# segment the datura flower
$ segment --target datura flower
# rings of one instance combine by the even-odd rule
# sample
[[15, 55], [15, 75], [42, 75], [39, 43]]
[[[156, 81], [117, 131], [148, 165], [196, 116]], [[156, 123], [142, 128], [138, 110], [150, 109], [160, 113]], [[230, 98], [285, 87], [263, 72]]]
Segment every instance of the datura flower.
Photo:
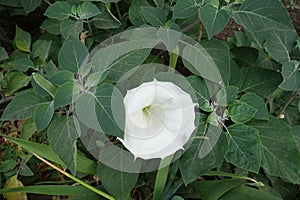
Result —
[[195, 120], [195, 115], [194, 104], [190, 95], [172, 82], [162, 82], [154, 79], [154, 81], [141, 84], [141, 85], [133, 89], [127, 91], [124, 99], [125, 111], [125, 122], [124, 139], [119, 139], [128, 150], [133, 154], [135, 158], [141, 158], [146, 160], [154, 158], [164, 158], [183, 148], [184, 144], [186, 144], [195, 128], [194, 122]]

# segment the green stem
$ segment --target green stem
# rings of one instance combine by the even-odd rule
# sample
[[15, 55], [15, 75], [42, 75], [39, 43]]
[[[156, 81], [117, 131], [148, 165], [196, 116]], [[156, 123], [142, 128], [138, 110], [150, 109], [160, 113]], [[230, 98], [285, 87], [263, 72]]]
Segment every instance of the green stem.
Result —
[[114, 200], [114, 197], [113, 197], [106, 193], [93, 187], [81, 180], [64, 171], [51, 163], [43, 158], [34, 153], [33, 154], [34, 156], [59, 172], [63, 174], [69, 178], [73, 180], [90, 190], [110, 200]]
[[179, 54], [179, 48], [178, 46], [170, 53], [169, 66], [169, 72], [175, 72], [175, 70]]
[[169, 166], [173, 158], [173, 155], [170, 156], [161, 160], [158, 172], [157, 173], [154, 188], [153, 196], [153, 200], [157, 200], [161, 199], [161, 194], [162, 196], [165, 187], [168, 176]]

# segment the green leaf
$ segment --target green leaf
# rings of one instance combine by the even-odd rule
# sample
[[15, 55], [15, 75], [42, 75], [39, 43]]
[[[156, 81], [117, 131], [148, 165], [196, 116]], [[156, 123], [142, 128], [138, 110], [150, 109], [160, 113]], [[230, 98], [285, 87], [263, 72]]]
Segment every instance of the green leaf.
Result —
[[34, 114], [34, 119], [36, 127], [38, 132], [40, 132], [46, 128], [49, 125], [54, 114], [54, 105], [53, 100], [52, 102], [48, 102], [39, 104], [35, 109]]
[[68, 116], [64, 115], [66, 116], [60, 116], [53, 120], [47, 130], [47, 134], [49, 142], [50, 145], [52, 150], [57, 154], [64, 163], [70, 170], [72, 174], [76, 174], [77, 162], [77, 153], [76, 140], [79, 136], [78, 127], [78, 122], [76, 118], [72, 116]]
[[0, 194], [8, 193], [13, 192], [21, 192], [37, 194], [50, 195], [61, 195], [76, 196], [80, 196], [85, 199], [84, 195], [85, 196], [93, 195], [95, 193], [82, 186], [77, 186], [57, 185], [39, 185], [37, 186], [27, 186], [23, 187], [11, 188], [2, 189], [0, 190]]
[[273, 30], [273, 31], [269, 33], [266, 42], [266, 48], [267, 50], [274, 59], [275, 60], [281, 63], [284, 63], [290, 61], [290, 58], [289, 53], [291, 44], [289, 44], [289, 38], [285, 38], [291, 36], [287, 34], [281, 34], [280, 32]]
[[38, 86], [48, 93], [51, 97], [54, 97], [54, 95], [57, 89], [57, 87], [55, 86], [45, 78], [44, 79], [43, 75], [37, 73], [33, 73], [32, 76], [32, 78]]
[[60, 33], [60, 21], [55, 19], [54, 19], [49, 18], [45, 19], [40, 27], [42, 29], [50, 33], [55, 35], [59, 35]]
[[129, 173], [113, 169], [103, 164], [99, 163], [98, 166], [97, 173], [99, 177], [104, 188], [112, 195], [117, 199], [121, 200], [123, 199], [127, 199], [130, 197], [130, 193], [131, 191], [134, 187], [137, 182], [137, 181], [139, 174], [137, 173]]
[[92, 4], [94, 3], [87, 2], [83, 2], [80, 6], [80, 9], [82, 13], [79, 17], [81, 18], [79, 19], [87, 19], [95, 16], [99, 14], [100, 14], [100, 12], [96, 5]]
[[108, 78], [113, 81], [117, 81], [127, 72], [135, 67], [140, 65], [144, 62], [151, 52], [151, 49], [138, 49], [140, 50], [135, 50], [125, 54], [121, 56], [116, 59], [108, 66], [107, 65], [108, 71]]
[[9, 58], [7, 53], [5, 49], [5, 48], [0, 46], [0, 61], [5, 60]]
[[142, 6], [150, 6], [148, 2], [145, 0], [132, 0], [128, 13], [130, 22], [134, 25], [137, 26], [145, 24], [146, 22], [142, 14], [141, 9]]
[[210, 139], [204, 139], [202, 142], [200, 138], [195, 138], [192, 143], [186, 151], [181, 158], [180, 163], [180, 169], [184, 183], [187, 185], [195, 180], [200, 176], [209, 170], [213, 168], [221, 165], [224, 159], [224, 157], [228, 147], [226, 138], [224, 134], [221, 134], [221, 128], [217, 127], [210, 126], [205, 137], [208, 137]]
[[238, 88], [234, 86], [227, 86], [229, 87], [222, 88], [217, 94], [217, 104], [223, 106], [227, 106], [232, 104], [235, 100], [237, 96], [238, 92]]
[[51, 47], [52, 41], [42, 40], [36, 40], [38, 41], [34, 42], [32, 49], [32, 53], [34, 58], [38, 56], [41, 60], [45, 61], [48, 58], [50, 49]]
[[242, 124], [241, 125], [235, 124], [237, 125], [232, 125], [228, 127], [228, 134], [229, 148], [227, 152], [225, 157], [227, 161], [243, 169], [253, 172], [257, 173], [260, 167], [262, 154], [261, 156], [261, 144], [258, 132], [258, 130], [249, 126]]
[[292, 128], [292, 132], [295, 138], [298, 143], [299, 150], [300, 148], [300, 125], [297, 125]]
[[243, 95], [240, 100], [243, 102], [244, 102], [256, 109], [257, 109], [257, 111], [254, 117], [255, 119], [268, 120], [269, 118], [268, 110], [266, 104], [263, 99], [254, 93], [247, 93]]
[[91, 73], [88, 77], [85, 84], [85, 87], [90, 88], [92, 88], [96, 86], [101, 83], [101, 82], [105, 80], [106, 76], [103, 72], [94, 72], [96, 73]]
[[[247, 92], [254, 92], [258, 95], [264, 97], [268, 96], [269, 95], [274, 91], [277, 89], [278, 85], [282, 82], [282, 78], [280, 74], [280, 73], [277, 72], [272, 70], [264, 69], [256, 67], [246, 67], [248, 68], [243, 68], [241, 71], [241, 77], [240, 90]], [[268, 78], [266, 78], [266, 74], [268, 74]]]
[[[228, 46], [224, 43], [218, 40], [214, 39], [213, 39], [211, 40], [202, 41], [201, 44], [211, 57], [214, 64], [217, 68], [217, 72], [215, 72], [214, 76], [216, 77], [213, 79], [217, 80], [221, 75], [222, 80], [222, 84], [227, 85], [225, 86], [229, 85], [230, 78], [236, 74], [230, 74], [232, 73], [231, 68], [230, 58], [230, 54]], [[208, 64], [205, 69], [209, 72], [210, 71], [209, 66]], [[236, 78], [238, 77], [234, 77], [232, 78]], [[203, 62], [202, 65], [204, 64]]]
[[[58, 156], [58, 155], [54, 153], [51, 149], [49, 145], [42, 144], [29, 141], [18, 138], [11, 137], [4, 135], [0, 135], [9, 139], [15, 143], [28, 151], [36, 154], [50, 161], [60, 165], [65, 168], [65, 166], [63, 162]], [[79, 172], [91, 174], [96, 174], [96, 168], [97, 166], [95, 162], [89, 159], [84, 155], [78, 154], [77, 157], [77, 163], [78, 163], [77, 167], [77, 171]]]
[[27, 14], [33, 11], [38, 7], [40, 6], [41, 2], [41, 0], [28, 0], [26, 1], [20, 1], [22, 6], [24, 9], [26, 13]]
[[30, 52], [31, 38], [30, 34], [28, 32], [24, 31], [20, 28], [17, 25], [16, 28], [16, 34], [14, 39], [16, 46], [20, 51], [29, 52]]
[[185, 0], [183, 1], [177, 1], [175, 7], [174, 5], [173, 15], [173, 19], [182, 19], [187, 18], [193, 15], [197, 14], [198, 8], [196, 4], [195, 6], [195, 1], [193, 0]]
[[29, 89], [21, 92], [17, 94], [17, 96], [9, 103], [5, 109], [1, 118], [1, 120], [13, 120], [24, 119], [33, 115], [34, 110], [38, 104], [39, 104], [45, 101], [41, 98], [41, 97], [36, 94], [35, 94], [33, 90]]
[[[233, 17], [237, 23], [243, 25], [252, 41], [260, 45], [265, 42], [268, 38], [270, 32], [275, 31], [283, 35], [284, 37], [280, 39], [287, 38], [289, 44], [286, 46], [289, 48], [292, 41], [295, 41], [297, 34], [294, 28], [286, 8], [280, 1], [268, 0], [260, 1], [262, 0], [245, 0], [238, 11], [233, 12]], [[289, 37], [286, 36], [289, 35]]]
[[141, 12], [144, 17], [144, 18], [146, 21], [147, 22], [153, 26], [160, 26], [164, 25], [167, 19], [167, 14], [168, 14], [163, 8], [148, 6], [143, 6], [139, 8], [141, 8]]
[[68, 37], [70, 38], [66, 39], [62, 46], [58, 55], [58, 61], [60, 68], [71, 71], [72, 72], [77, 72], [80, 67], [85, 64], [86, 64], [88, 57], [88, 51], [84, 44], [78, 39], [73, 37]]
[[12, 0], [1, 0], [0, 4], [3, 5], [9, 6], [12, 7], [21, 7], [21, 3], [20, 0], [10, 1]]
[[32, 133], [33, 135], [37, 130], [36, 126], [35, 125], [34, 118], [32, 117], [29, 118], [28, 117], [22, 126], [21, 135], [20, 133], [20, 138], [27, 140], [31, 137]]
[[216, 64], [213, 59], [210, 55], [202, 46], [198, 45], [195, 46], [187, 45], [183, 50], [182, 54], [183, 60], [184, 65], [194, 74], [216, 83], [222, 82], [222, 78], [219, 70]]
[[17, 165], [17, 162], [15, 160], [11, 159], [7, 160], [6, 160], [1, 163], [0, 167], [0, 171], [1, 173], [3, 172], [7, 172], [14, 169]]
[[72, 13], [71, 11], [71, 7], [67, 2], [63, 1], [56, 1], [56, 2], [49, 6], [45, 12], [45, 14], [44, 15], [50, 18], [53, 18], [61, 21], [62, 20], [66, 19], [70, 17]]
[[230, 17], [228, 11], [224, 9], [218, 10], [218, 8], [210, 4], [207, 4], [201, 9], [200, 14], [200, 18], [205, 28], [208, 35], [209, 40], [210, 39], [215, 35], [224, 29], [228, 22]]
[[67, 19], [62, 21], [61, 20], [60, 27], [60, 32], [65, 39], [66, 39], [71, 36], [75, 37], [73, 38], [78, 38], [80, 33], [83, 31], [83, 21], [81, 20], [77, 20]]
[[78, 83], [74, 82], [66, 82], [66, 83], [60, 86], [57, 90], [54, 96], [54, 108], [62, 107], [73, 103], [79, 96], [79, 94], [82, 89], [82, 88]]
[[283, 80], [281, 84], [278, 86], [282, 89], [288, 91], [292, 91], [300, 88], [300, 70], [298, 69], [299, 65], [298, 61], [294, 61], [296, 60], [285, 63], [282, 67], [282, 72]]
[[272, 200], [282, 200], [282, 198], [275, 196], [266, 191], [262, 190], [258, 190], [244, 185], [241, 185], [241, 186], [233, 188], [233, 189], [225, 193], [220, 199], [225, 200], [230, 200], [235, 199], [238, 197], [243, 197], [243, 199], [248, 199], [263, 200], [267, 200], [265, 199]]
[[259, 133], [262, 144], [262, 166], [266, 171], [269, 175], [281, 177], [293, 183], [300, 184], [300, 153], [298, 148], [297, 143], [292, 134], [291, 128], [287, 123], [282, 120], [272, 116], [271, 115], [269, 121], [262, 121], [254, 120], [247, 124], [259, 130]]
[[68, 82], [74, 82], [74, 74], [71, 72], [66, 70], [63, 70], [59, 71], [51, 75], [48, 80], [53, 84], [57, 85], [61, 85]]
[[259, 52], [257, 49], [251, 47], [247, 47], [243, 46], [242, 47], [238, 47], [230, 49], [230, 51], [232, 54], [234, 59], [237, 63], [240, 66], [244, 67], [255, 66], [258, 58]]
[[[123, 134], [124, 127], [118, 127], [122, 124], [117, 123], [115, 117], [118, 117], [113, 114], [113, 109], [117, 109], [112, 104], [113, 100], [123, 101], [123, 97], [119, 90], [111, 84], [103, 84], [98, 86], [95, 94], [88, 93], [81, 95], [77, 101], [76, 106], [76, 113], [80, 121], [81, 121], [87, 126], [96, 130], [102, 131], [108, 135], [113, 135], [118, 137], [123, 138]], [[125, 109], [123, 103], [119, 102], [118, 112], [118, 116], [125, 120], [125, 115], [124, 117]]]
[[211, 96], [209, 90], [207, 86], [207, 82], [205, 82], [205, 80], [199, 77], [195, 76], [188, 76], [187, 79], [191, 85], [194, 90], [195, 94], [196, 94], [199, 106], [200, 107], [202, 107], [206, 105], [209, 101]]
[[8, 61], [2, 64], [1, 65], [2, 68], [8, 71], [12, 71], [14, 70], [18, 71], [22, 71], [24, 72], [31, 68], [34, 68], [34, 63], [28, 58], [20, 58], [10, 61]]
[[13, 71], [13, 72], [7, 72], [5, 76], [8, 77], [8, 73], [10, 74], [8, 80], [6, 80], [7, 82], [7, 89], [5, 93], [8, 95], [10, 95], [14, 93], [16, 91], [23, 87], [27, 86], [30, 81], [30, 77], [26, 75], [22, 72], [17, 71]]
[[232, 121], [238, 124], [242, 124], [247, 122], [251, 120], [255, 115], [257, 111], [258, 110], [253, 107], [241, 101], [233, 104], [228, 108], [228, 113]]
[[100, 14], [93, 18], [93, 25], [98, 28], [103, 29], [111, 29], [118, 28], [121, 24], [121, 22], [108, 10], [106, 6], [101, 4], [99, 8], [100, 12]]

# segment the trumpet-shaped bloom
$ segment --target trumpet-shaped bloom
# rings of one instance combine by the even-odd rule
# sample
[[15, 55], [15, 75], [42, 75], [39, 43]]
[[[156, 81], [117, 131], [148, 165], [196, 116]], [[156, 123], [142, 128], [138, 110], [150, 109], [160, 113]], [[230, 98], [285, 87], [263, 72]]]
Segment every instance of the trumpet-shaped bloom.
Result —
[[154, 80], [154, 81], [142, 84], [136, 88], [129, 90], [125, 96], [124, 101], [126, 116], [125, 122], [124, 139], [119, 139], [123, 144], [136, 158], [138, 157], [146, 160], [154, 158], [164, 158], [174, 153], [180, 149], [183, 149], [183, 145], [186, 144], [195, 128], [194, 122], [195, 118], [194, 104], [190, 95], [173, 83]]

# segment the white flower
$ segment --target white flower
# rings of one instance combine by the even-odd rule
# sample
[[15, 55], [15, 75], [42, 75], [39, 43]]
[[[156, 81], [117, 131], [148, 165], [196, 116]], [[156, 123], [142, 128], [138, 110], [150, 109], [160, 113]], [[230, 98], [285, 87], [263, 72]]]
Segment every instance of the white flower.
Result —
[[180, 149], [183, 149], [183, 145], [188, 141], [195, 128], [194, 122], [195, 118], [194, 104], [190, 95], [173, 83], [169, 82], [162, 82], [154, 79], [154, 81], [142, 84], [138, 87], [128, 91], [124, 99], [125, 109], [126, 115], [125, 124], [124, 139], [119, 139], [123, 144], [136, 158], [138, 157], [146, 160], [154, 158], [164, 158], [174, 153]]

